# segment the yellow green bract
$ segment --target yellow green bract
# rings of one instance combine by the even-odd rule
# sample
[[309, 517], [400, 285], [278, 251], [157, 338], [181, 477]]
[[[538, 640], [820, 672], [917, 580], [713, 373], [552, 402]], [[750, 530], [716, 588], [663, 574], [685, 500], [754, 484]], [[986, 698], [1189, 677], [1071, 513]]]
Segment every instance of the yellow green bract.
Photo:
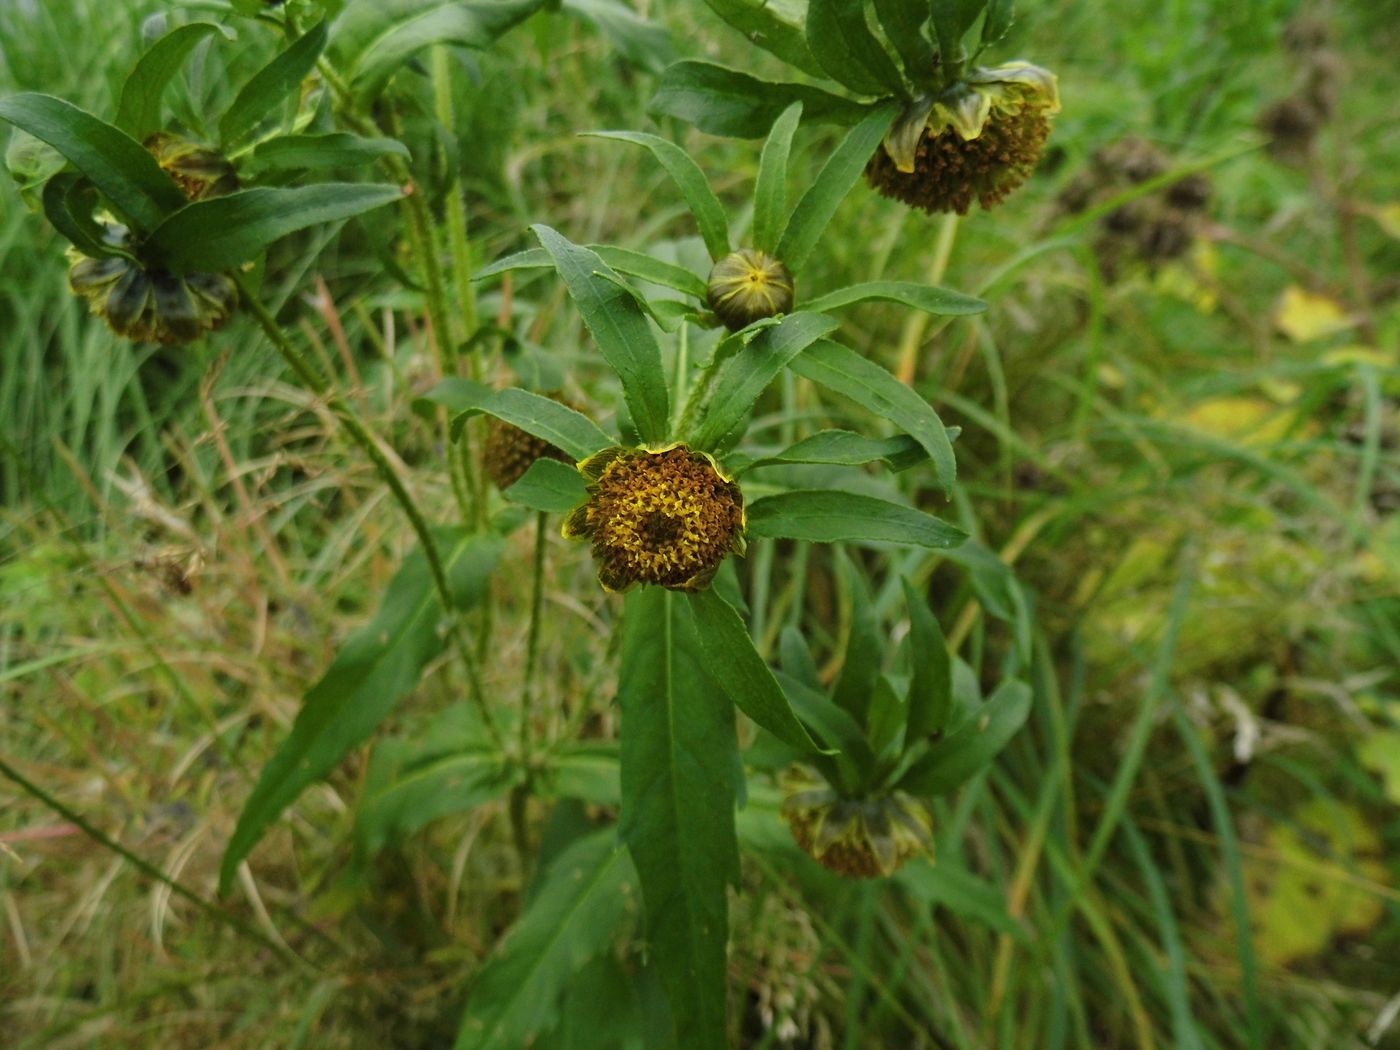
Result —
[[221, 154], [209, 147], [200, 145], [169, 132], [157, 132], [145, 138], [143, 145], [156, 159], [162, 169], [177, 183], [192, 202], [237, 191], [240, 184], [234, 166]]
[[[166, 345], [186, 344], [225, 325], [238, 303], [238, 291], [230, 275], [193, 272], [179, 276], [144, 266], [141, 262], [126, 255], [90, 258], [70, 249], [69, 285], [72, 291], [86, 301], [92, 312], [103, 319], [115, 333], [137, 342], [154, 342]], [[125, 228], [112, 222], [104, 225], [105, 239], [115, 247], [126, 247], [130, 239]]]
[[866, 878], [891, 875], [907, 861], [919, 855], [933, 856], [932, 813], [927, 804], [899, 790], [885, 796], [860, 799], [843, 798], [830, 788], [804, 776], [790, 781], [781, 810], [798, 845], [826, 868], [847, 877]]
[[926, 211], [966, 213], [975, 199], [985, 209], [993, 207], [1027, 180], [1041, 154], [1050, 129], [1049, 118], [1060, 109], [1056, 76], [1043, 68], [1019, 61], [971, 71], [964, 79], [936, 96], [927, 94], [909, 104], [897, 120], [866, 168], [867, 179], [878, 192]]
[[745, 517], [742, 495], [737, 485], [719, 469], [712, 457], [679, 444], [654, 450], [613, 447], [601, 451], [578, 464], [588, 483], [589, 499], [569, 514], [562, 529], [567, 538], [589, 538], [601, 585], [609, 591], [622, 591], [640, 582], [683, 591], [704, 591], [728, 553], [743, 554]]
[[788, 267], [771, 254], [757, 249], [745, 248], [727, 255], [715, 264], [708, 279], [708, 304], [728, 330], [737, 331], [758, 320], [789, 312], [794, 303], [794, 281]]

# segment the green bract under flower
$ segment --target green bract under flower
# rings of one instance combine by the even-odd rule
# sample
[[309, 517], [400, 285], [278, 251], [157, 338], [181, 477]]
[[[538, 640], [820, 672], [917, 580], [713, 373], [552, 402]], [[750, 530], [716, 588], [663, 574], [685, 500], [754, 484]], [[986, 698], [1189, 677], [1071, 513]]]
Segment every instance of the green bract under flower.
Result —
[[[231, 277], [225, 274], [191, 273], [177, 276], [164, 271], [148, 268], [135, 258], [125, 255], [90, 258], [70, 249], [69, 286], [116, 333], [137, 342], [153, 342], [169, 345], [186, 344], [226, 323], [238, 303], [238, 291]], [[126, 229], [116, 224], [104, 224], [105, 240], [117, 247], [125, 247], [129, 239]]]
[[886, 796], [862, 799], [843, 798], [826, 785], [804, 778], [790, 784], [781, 810], [798, 845], [822, 865], [843, 876], [865, 878], [891, 875], [908, 860], [920, 855], [933, 856], [932, 813], [928, 805], [903, 792], [895, 791]]
[[704, 591], [728, 553], [743, 554], [745, 517], [742, 495], [737, 485], [723, 473], [711, 457], [680, 444], [655, 450], [614, 447], [600, 451], [578, 465], [588, 482], [589, 499], [569, 514], [562, 529], [567, 538], [589, 538], [601, 585], [609, 591], [622, 591], [640, 582], [683, 591]]
[[237, 191], [240, 184], [234, 166], [221, 154], [209, 147], [200, 145], [169, 132], [156, 132], [146, 138], [142, 144], [156, 159], [160, 166], [177, 184], [192, 202]]
[[974, 69], [957, 83], [936, 95], [923, 95], [905, 108], [866, 168], [867, 178], [878, 192], [926, 211], [966, 213], [975, 199], [985, 210], [993, 207], [1027, 180], [1039, 158], [1050, 130], [1049, 117], [1060, 110], [1056, 77], [1045, 69], [1025, 62], [1012, 62], [995, 67]]
[[791, 311], [794, 300], [794, 280], [788, 267], [771, 254], [757, 249], [745, 248], [727, 255], [715, 264], [708, 279], [707, 294], [709, 306], [729, 330], [738, 331], [755, 321]]

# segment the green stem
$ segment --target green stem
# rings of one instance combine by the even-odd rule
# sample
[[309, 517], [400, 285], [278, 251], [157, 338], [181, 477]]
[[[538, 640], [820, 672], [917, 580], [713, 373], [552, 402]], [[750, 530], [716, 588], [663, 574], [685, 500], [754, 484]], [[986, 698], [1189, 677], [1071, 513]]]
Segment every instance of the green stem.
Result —
[[502, 739], [486, 702], [476, 659], [462, 637], [446, 575], [437, 546], [427, 522], [396, 471], [373, 436], [347, 403], [331, 389], [331, 384], [317, 372], [294, 345], [261, 301], [254, 294], [239, 274], [234, 277], [244, 302], [252, 312], [265, 333], [306, 387], [323, 399], [353, 439], [367, 454], [409, 520], [423, 550], [441, 603], [450, 625], [450, 634], [467, 672], [470, 696], [481, 712], [484, 723], [495, 743], [500, 747]]
[[707, 406], [712, 394], [712, 387], [721, 367], [730, 355], [723, 352], [730, 340], [726, 339], [717, 346], [710, 361], [703, 370], [688, 395], [676, 432], [683, 438], [688, 435]]
[[522, 696], [519, 736], [520, 758], [528, 767], [530, 717], [534, 696], [534, 683], [538, 666], [539, 638], [542, 616], [544, 589], [544, 569], [547, 534], [547, 513], [541, 512], [537, 515], [533, 565], [532, 595]]
[[[453, 282], [463, 329], [463, 339], [468, 340], [475, 334], [478, 324], [474, 287], [471, 280], [473, 264], [464, 200], [465, 187], [459, 177], [457, 187], [448, 189], [446, 205], [447, 232], [451, 258]], [[455, 125], [452, 91], [452, 74], [448, 49], [440, 45], [432, 51], [432, 75], [435, 92], [435, 108], [438, 121], [445, 129], [451, 130]], [[474, 379], [476, 370], [475, 355], [468, 355], [468, 364]]]
[[0, 758], [0, 773], [15, 783], [24, 791], [94, 840], [121, 857], [147, 876], [161, 883], [214, 919], [273, 952], [280, 957], [303, 967], [315, 969], [312, 964], [241, 918], [207, 900], [104, 833], [75, 811], [42, 789]]

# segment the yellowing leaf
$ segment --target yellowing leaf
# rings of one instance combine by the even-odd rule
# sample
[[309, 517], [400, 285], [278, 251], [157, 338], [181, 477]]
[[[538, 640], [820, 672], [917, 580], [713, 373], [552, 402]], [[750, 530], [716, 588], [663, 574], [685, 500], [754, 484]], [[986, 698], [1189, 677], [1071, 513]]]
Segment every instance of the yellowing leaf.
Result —
[[1230, 396], [1212, 399], [1197, 404], [1188, 411], [1184, 419], [1189, 426], [1212, 435], [1254, 445], [1265, 445], [1278, 442], [1286, 436], [1293, 422], [1294, 412], [1282, 409], [1272, 401], [1257, 397]]
[[1249, 856], [1244, 865], [1249, 911], [1260, 957], [1266, 963], [1282, 966], [1322, 952], [1339, 935], [1361, 933], [1371, 928], [1384, 915], [1384, 902], [1357, 881], [1385, 882], [1388, 869], [1376, 858], [1381, 843], [1358, 810], [1330, 799], [1317, 798], [1294, 812], [1295, 824], [1274, 826], [1264, 843], [1264, 853]]
[[1393, 202], [1386, 204], [1373, 206], [1368, 210], [1371, 216], [1385, 232], [1394, 237], [1400, 238], [1400, 202]]
[[1363, 345], [1356, 344], [1337, 348], [1326, 352], [1321, 359], [1322, 363], [1329, 366], [1339, 366], [1349, 364], [1369, 364], [1383, 370], [1395, 369], [1400, 362], [1395, 351], [1384, 351]]
[[1307, 291], [1295, 285], [1287, 288], [1282, 295], [1275, 313], [1275, 324], [1284, 335], [1296, 342], [1307, 342], [1323, 338], [1345, 330], [1353, 324], [1336, 301], [1326, 296]]
[[1381, 731], [1370, 734], [1357, 750], [1357, 756], [1361, 764], [1381, 778], [1386, 797], [1400, 806], [1400, 731]]

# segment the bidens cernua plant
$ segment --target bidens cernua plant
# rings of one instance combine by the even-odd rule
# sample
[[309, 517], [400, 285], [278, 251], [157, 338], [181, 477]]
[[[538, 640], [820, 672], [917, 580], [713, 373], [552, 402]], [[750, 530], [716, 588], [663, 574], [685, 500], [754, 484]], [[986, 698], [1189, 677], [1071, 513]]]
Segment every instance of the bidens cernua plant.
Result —
[[[446, 44], [485, 46], [547, 5], [544, 0], [378, 4], [365, 0], [234, 1], [233, 10], [275, 27], [286, 42], [216, 115], [166, 112], [164, 90], [197, 45], [217, 64], [223, 28], [199, 21], [177, 26], [153, 43], [124, 87], [111, 123], [50, 95], [0, 99], [0, 117], [53, 147], [59, 160], [37, 180], [44, 214], [72, 246], [71, 288], [122, 338], [173, 344], [211, 338], [246, 314], [373, 465], [417, 540], [369, 624], [346, 640], [254, 786], [223, 856], [222, 892], [282, 812], [370, 736], [432, 668], [460, 701], [421, 738], [374, 750], [355, 815], [352, 885], [381, 846], [447, 814], [502, 799], [520, 864], [511, 900], [529, 900], [506, 949], [474, 967], [458, 1048], [545, 1045], [564, 991], [551, 985], [529, 1011], [494, 1013], [489, 990], [518, 984], [512, 950], [567, 953], [531, 972], [572, 974], [582, 960], [612, 954], [635, 909], [622, 887], [639, 883], [648, 949], [678, 1048], [716, 1050], [732, 1044], [727, 1008], [728, 895], [740, 872], [736, 810], [745, 794], [778, 834], [745, 849], [772, 849], [813, 876], [882, 877], [934, 855], [943, 795], [985, 768], [1028, 716], [1029, 615], [1009, 568], [965, 530], [925, 510], [927, 496], [955, 492], [955, 437], [926, 398], [842, 338], [841, 311], [871, 301], [947, 317], [983, 312], [982, 300], [926, 283], [880, 278], [822, 289], [808, 266], [838, 208], [861, 182], [931, 212], [994, 205], [1030, 174], [1058, 104], [1053, 76], [1025, 63], [979, 68], [975, 58], [1010, 25], [1010, 4], [877, 2], [869, 24], [862, 4], [810, 0], [801, 26], [770, 5], [748, 7], [745, 30], [808, 74], [836, 79], [854, 98], [683, 61], [667, 71], [655, 107], [724, 134], [763, 136], [747, 227], [736, 225], [699, 164], [671, 140], [635, 131], [598, 133], [645, 148], [673, 180], [704, 247], [673, 245], [582, 245], [539, 223], [531, 246], [475, 272], [456, 163], [435, 163], [460, 89]], [[376, 434], [261, 299], [272, 243], [311, 224], [342, 220], [396, 202], [404, 227], [375, 282], [415, 309], [434, 383], [390, 433]], [[619, 739], [585, 737], [590, 690], [552, 692], [540, 673], [547, 570], [562, 555], [591, 621], [615, 628]], [[481, 382], [508, 371], [507, 344], [527, 337], [511, 306], [549, 298], [560, 280], [591, 337], [579, 375], [552, 375], [535, 390]], [[967, 571], [967, 594], [1016, 635], [996, 669], [965, 664], [930, 612], [928, 578], [944, 561]], [[568, 799], [594, 803], [604, 826], [582, 832], [527, 891], [542, 810]], [[494, 601], [528, 587], [524, 660], [493, 662]], [[847, 126], [794, 201], [787, 196], [802, 121]], [[388, 450], [410, 424], [428, 428], [442, 484], [413, 485]], [[477, 322], [475, 284], [510, 275], [497, 329]], [[317, 182], [317, 171], [382, 167], [386, 183]], [[560, 948], [551, 925], [563, 910], [590, 917]], [[416, 149], [386, 133], [431, 110]], [[534, 561], [513, 565], [513, 533], [529, 527]], [[878, 433], [826, 424], [848, 410]], [[423, 72], [433, 81], [432, 106], [411, 97]], [[798, 410], [798, 394], [839, 403]], [[518, 703], [499, 701], [518, 674]], [[613, 891], [605, 908], [579, 895]], [[592, 569], [565, 553], [587, 547]], [[634, 24], [620, 46], [639, 47]]]

